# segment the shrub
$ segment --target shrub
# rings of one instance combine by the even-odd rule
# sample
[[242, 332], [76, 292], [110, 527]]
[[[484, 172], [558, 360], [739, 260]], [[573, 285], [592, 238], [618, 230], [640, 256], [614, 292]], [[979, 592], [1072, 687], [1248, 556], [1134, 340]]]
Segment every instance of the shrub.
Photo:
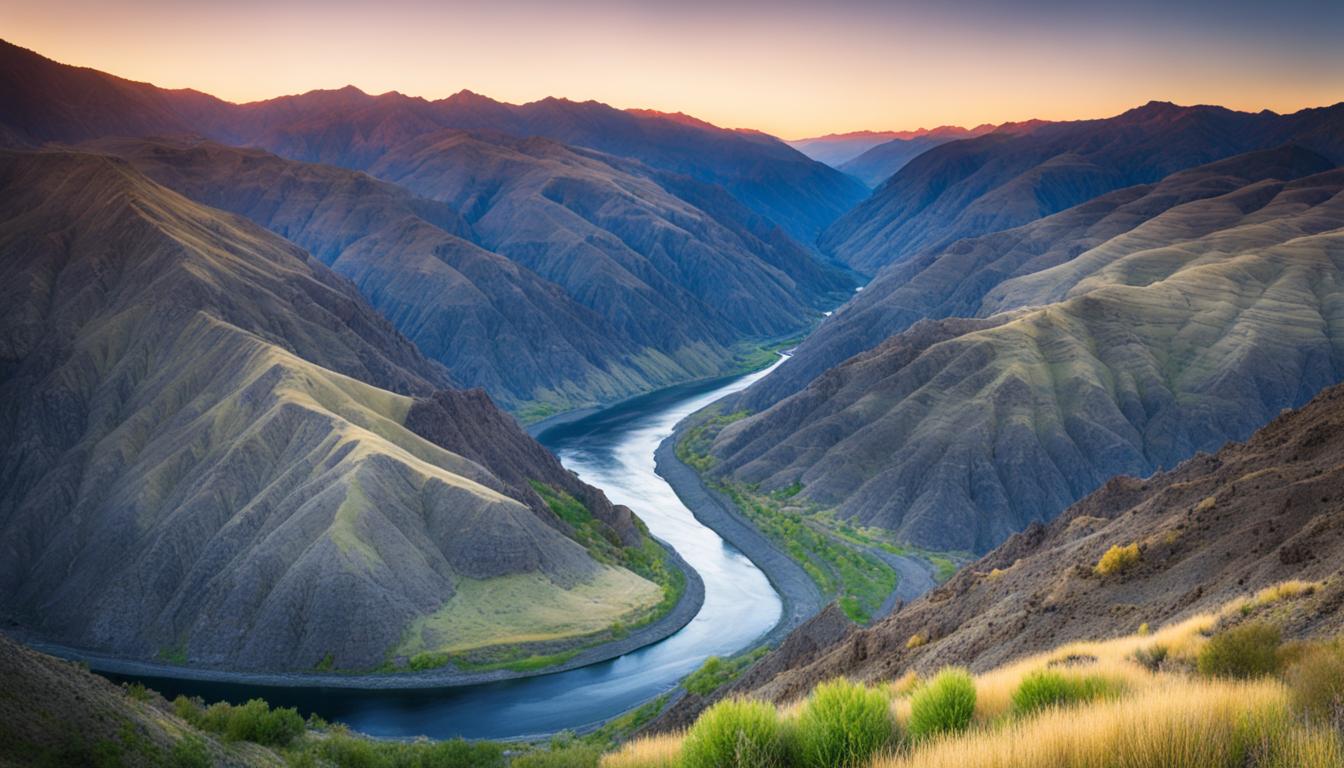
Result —
[[888, 698], [879, 691], [842, 679], [820, 684], [813, 692], [799, 716], [797, 725], [796, 746], [802, 765], [818, 768], [855, 768], [866, 764], [875, 753], [890, 742], [895, 734]]
[[948, 668], [941, 671], [925, 686], [914, 692], [911, 701], [911, 712], [908, 729], [912, 739], [919, 739], [940, 734], [960, 732], [969, 726], [974, 712], [976, 697], [975, 682], [967, 671], [954, 668]]
[[174, 768], [210, 768], [212, 761], [210, 754], [203, 740], [195, 736], [187, 736], [175, 744], [170, 755], [170, 765]]
[[1199, 672], [1207, 676], [1227, 677], [1241, 679], [1247, 679], [1276, 673], [1279, 668], [1278, 649], [1281, 637], [1280, 632], [1276, 627], [1260, 622], [1251, 622], [1232, 628], [1211, 638], [1199, 654], [1197, 663]]
[[1313, 719], [1344, 726], [1344, 646], [1337, 640], [1333, 642], [1314, 645], [1304, 651], [1288, 670], [1285, 677], [1290, 691], [1290, 701], [1294, 711], [1305, 714]]
[[233, 740], [243, 740], [269, 746], [286, 746], [305, 731], [305, 721], [294, 708], [279, 708], [271, 709], [263, 699], [252, 699], [245, 704], [234, 708], [225, 731], [226, 737]]
[[510, 768], [595, 768], [602, 754], [596, 747], [580, 744], [572, 744], [563, 747], [525, 753], [514, 758], [510, 764]]
[[909, 637], [906, 643], [906, 649], [910, 650], [918, 648], [926, 644], [926, 637], [921, 633], [915, 633]]
[[1064, 706], [1090, 701], [1116, 693], [1119, 687], [1116, 683], [1104, 677], [1093, 675], [1081, 677], [1071, 677], [1057, 672], [1043, 670], [1026, 674], [1012, 696], [1014, 712], [1020, 715], [1031, 714], [1048, 707]]
[[1125, 571], [1138, 563], [1140, 558], [1140, 551], [1137, 543], [1132, 543], [1126, 546], [1114, 545], [1104, 553], [1095, 566], [1094, 571], [1099, 575], [1105, 577]]
[[1155, 672], [1159, 671], [1169, 652], [1167, 646], [1160, 644], [1153, 645], [1135, 650], [1133, 656], [1136, 662], [1150, 671]]
[[784, 763], [787, 752], [787, 733], [774, 707], [762, 702], [745, 699], [728, 699], [718, 703], [703, 713], [689, 731], [682, 746], [682, 763], [685, 768], [774, 768]]

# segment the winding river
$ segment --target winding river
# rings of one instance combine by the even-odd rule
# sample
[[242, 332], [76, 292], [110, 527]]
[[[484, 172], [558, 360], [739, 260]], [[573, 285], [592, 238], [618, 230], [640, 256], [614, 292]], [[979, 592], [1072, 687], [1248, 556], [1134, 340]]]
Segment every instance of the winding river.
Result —
[[605, 490], [613, 502], [628, 505], [642, 517], [653, 534], [672, 545], [704, 579], [704, 606], [689, 624], [668, 638], [612, 660], [556, 674], [456, 688], [379, 690], [336, 688], [264, 686], [138, 676], [134, 678], [171, 698], [180, 693], [200, 696], [208, 701], [264, 698], [274, 705], [294, 706], [373, 736], [394, 738], [419, 736], [499, 739], [543, 734], [589, 726], [626, 711], [670, 689], [711, 655], [726, 655], [745, 648], [770, 630], [781, 617], [782, 603], [763, 573], [746, 557], [697, 520], [654, 469], [654, 451], [684, 416], [765, 376], [768, 370], [732, 379], [676, 387], [637, 398], [579, 420], [546, 430], [538, 438], [586, 481]]

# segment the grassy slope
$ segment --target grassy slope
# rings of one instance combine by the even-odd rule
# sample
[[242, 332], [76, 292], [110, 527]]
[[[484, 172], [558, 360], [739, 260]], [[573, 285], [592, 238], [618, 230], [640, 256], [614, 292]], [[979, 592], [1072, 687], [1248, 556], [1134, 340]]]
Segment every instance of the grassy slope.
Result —
[[[1344, 741], [1330, 725], [1310, 720], [1290, 702], [1290, 685], [1270, 677], [1246, 681], [1202, 676], [1195, 672], [1196, 662], [1217, 633], [1249, 620], [1270, 621], [1288, 612], [1311, 610], [1317, 586], [1295, 582], [1232, 602], [1211, 613], [1198, 615], [1157, 630], [1103, 641], [1070, 643], [976, 676], [974, 710], [966, 731], [924, 740], [908, 737], [914, 699], [926, 683], [913, 674], [877, 683], [876, 688], [888, 698], [895, 737], [891, 744], [856, 764], [884, 768], [951, 766], [1010, 768], [1067, 768], [1108, 765], [1232, 768], [1248, 765], [1311, 768], [1339, 765], [1344, 758]], [[1095, 698], [1033, 711], [1023, 710], [1014, 698], [1025, 677], [1045, 670], [1096, 691]], [[675, 768], [681, 761], [682, 733], [632, 741], [603, 759], [603, 768]], [[801, 700], [779, 706], [779, 715], [786, 730], [800, 729], [807, 704]], [[1144, 663], [1159, 648], [1165, 657], [1156, 668]], [[848, 716], [842, 716], [836, 726], [857, 727]]]
[[802, 482], [802, 497], [839, 509], [841, 514], [929, 546], [983, 551], [1033, 520], [1048, 517], [1116, 473], [1144, 474], [1231, 439], [1242, 439], [1284, 407], [1296, 406], [1339, 378], [1344, 320], [1340, 315], [1338, 245], [1344, 214], [1341, 172], [1328, 172], [1285, 184], [1268, 183], [1173, 209], [1129, 237], [1116, 239], [1046, 273], [1010, 281], [996, 289], [1006, 306], [1047, 304], [1006, 317], [1006, 322], [933, 345], [906, 360], [899, 336], [833, 370], [802, 392], [722, 430], [713, 448], [717, 474], [773, 492]]

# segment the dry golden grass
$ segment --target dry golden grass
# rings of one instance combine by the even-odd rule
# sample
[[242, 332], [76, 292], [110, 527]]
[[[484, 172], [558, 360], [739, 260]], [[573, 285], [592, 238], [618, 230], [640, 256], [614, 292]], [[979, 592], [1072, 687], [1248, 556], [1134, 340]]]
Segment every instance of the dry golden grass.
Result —
[[601, 768], [676, 768], [680, 761], [683, 733], [673, 733], [643, 738], [625, 743], [618, 751], [605, 755], [600, 762]]
[[[975, 717], [969, 733], [901, 747], [874, 762], [872, 768], [1111, 768], [1216, 768], [1251, 765], [1273, 768], [1344, 768], [1344, 741], [1331, 730], [1308, 728], [1292, 715], [1287, 687], [1273, 678], [1253, 681], [1208, 680], [1187, 674], [1221, 619], [1240, 611], [1243, 604], [1268, 605], [1315, 593], [1320, 584], [1290, 580], [1210, 611], [1155, 629], [1143, 624], [1143, 632], [1107, 640], [1069, 643], [977, 676]], [[1100, 677], [1113, 684], [1119, 695], [1026, 716], [1014, 713], [1012, 697], [1028, 674], [1046, 669], [1071, 678]], [[636, 741], [603, 761], [602, 768], [639, 768], [676, 765], [679, 736]], [[884, 685], [899, 734], [906, 732], [911, 712], [910, 693], [923, 682], [909, 670], [900, 678]], [[1155, 673], [1135, 660], [1136, 651], [1166, 648], [1168, 663]], [[781, 717], [793, 722], [803, 704], [802, 699], [780, 709]]]
[[[873, 768], [1086, 768], [1122, 765], [1137, 768], [1217, 768], [1243, 765], [1248, 750], [1285, 751], [1289, 733], [1285, 691], [1278, 682], [1234, 683], [1172, 678], [1126, 698], [1098, 702], [1085, 707], [1049, 710], [1035, 718], [1006, 722], [1001, 728], [989, 728], [915, 747], [906, 754], [876, 761]], [[1319, 751], [1320, 745], [1313, 743], [1301, 746]]]

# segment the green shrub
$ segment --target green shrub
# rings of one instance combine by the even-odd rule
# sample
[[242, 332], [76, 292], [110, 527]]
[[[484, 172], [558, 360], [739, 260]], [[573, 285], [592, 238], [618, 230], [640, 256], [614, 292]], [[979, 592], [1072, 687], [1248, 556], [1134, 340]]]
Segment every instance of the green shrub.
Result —
[[209, 768], [212, 764], [212, 759], [204, 741], [197, 736], [187, 736], [175, 744], [170, 755], [170, 765], [174, 768]]
[[1125, 571], [1137, 564], [1140, 559], [1140, 550], [1137, 543], [1132, 543], [1126, 546], [1114, 545], [1102, 555], [1094, 569], [1097, 574], [1104, 577]]
[[567, 746], [525, 753], [514, 758], [510, 764], [510, 768], [596, 768], [602, 752], [594, 747], [582, 744], [571, 744]]
[[820, 684], [811, 694], [798, 719], [796, 739], [796, 749], [802, 765], [818, 768], [856, 768], [867, 764], [874, 754], [892, 741], [895, 732], [888, 699], [882, 692], [842, 679]]
[[1289, 668], [1285, 676], [1290, 692], [1290, 700], [1293, 710], [1315, 720], [1333, 723], [1337, 726], [1344, 725], [1344, 646], [1338, 640], [1327, 643], [1315, 644], [1301, 651], [1300, 655]]
[[911, 738], [918, 739], [946, 733], [955, 733], [965, 730], [970, 724], [975, 709], [976, 693], [974, 680], [966, 670], [954, 668], [948, 668], [941, 671], [927, 684], [913, 694], [911, 702], [911, 714], [908, 727]]
[[459, 738], [439, 742], [419, 741], [407, 743], [403, 742], [376, 741], [352, 736], [343, 726], [335, 726], [326, 738], [315, 740], [307, 750], [291, 758], [290, 764], [316, 764], [347, 768], [502, 768], [504, 761], [503, 749], [499, 744], [487, 742], [469, 742]]
[[243, 740], [269, 746], [286, 746], [305, 731], [305, 721], [294, 708], [279, 708], [271, 709], [263, 699], [252, 699], [245, 704], [234, 708], [224, 735], [231, 740]]
[[691, 728], [682, 744], [682, 763], [685, 768], [775, 768], [785, 763], [788, 751], [788, 734], [774, 707], [762, 702], [744, 699], [729, 699], [720, 702], [705, 711]]
[[1202, 675], [1246, 679], [1273, 674], [1279, 670], [1278, 650], [1281, 638], [1280, 632], [1276, 627], [1260, 622], [1253, 622], [1240, 625], [1214, 636], [1198, 654], [1198, 670]]
[[1110, 679], [1094, 675], [1074, 677], [1047, 670], [1041, 670], [1026, 674], [1012, 696], [1014, 713], [1021, 715], [1031, 714], [1049, 707], [1059, 707], [1091, 701], [1103, 697], [1114, 695], [1118, 690], [1118, 685]]
[[1159, 644], [1154, 644], [1145, 648], [1137, 649], [1134, 653], [1134, 660], [1142, 666], [1150, 671], [1155, 672], [1159, 671], [1168, 656], [1169, 650], [1165, 645]]

